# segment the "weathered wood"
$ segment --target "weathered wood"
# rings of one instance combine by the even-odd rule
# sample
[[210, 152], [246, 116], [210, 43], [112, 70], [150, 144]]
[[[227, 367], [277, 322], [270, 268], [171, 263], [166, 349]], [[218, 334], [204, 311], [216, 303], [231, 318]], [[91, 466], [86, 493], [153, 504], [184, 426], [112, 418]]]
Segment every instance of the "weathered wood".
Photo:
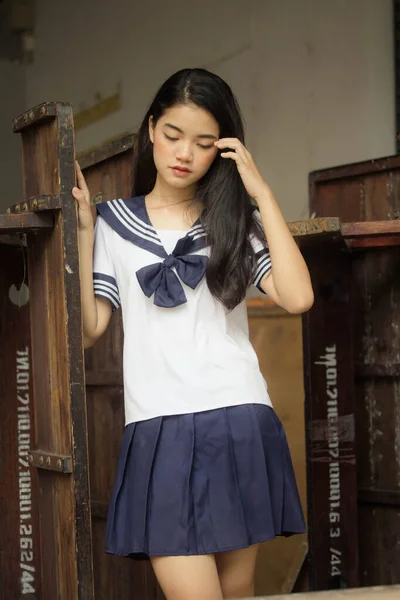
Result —
[[310, 213], [318, 217], [338, 216], [342, 222], [370, 221], [400, 219], [400, 157], [399, 155], [326, 169], [311, 173], [309, 178], [310, 200]]
[[400, 491], [387, 490], [379, 489], [366, 489], [360, 488], [358, 491], [358, 498], [360, 504], [369, 504], [380, 505], [382, 504], [392, 506], [400, 506]]
[[33, 212], [50, 210], [61, 209], [65, 201], [68, 201], [68, 194], [54, 194], [52, 195], [47, 195], [33, 196], [26, 201], [17, 203], [11, 206], [7, 209], [7, 213]]
[[28, 459], [31, 466], [52, 471], [55, 471], [59, 473], [72, 473], [72, 456], [67, 456], [59, 455], [46, 451], [37, 450], [29, 452]]
[[310, 210], [320, 218], [336, 215], [343, 221], [342, 229], [352, 253], [355, 298], [354, 329], [355, 346], [353, 360], [355, 364], [355, 381], [348, 379], [348, 387], [354, 387], [356, 396], [356, 427], [359, 498], [359, 537], [352, 542], [360, 554], [360, 585], [400, 583], [400, 517], [396, 502], [400, 488], [398, 475], [400, 468], [400, 448], [398, 442], [398, 424], [400, 420], [400, 402], [398, 381], [400, 358], [400, 330], [398, 326], [400, 303], [400, 282], [397, 276], [400, 264], [399, 232], [400, 202], [400, 156], [395, 156], [322, 171], [310, 174]]
[[[61, 211], [55, 212], [54, 228], [37, 236], [28, 234], [28, 261], [31, 286], [31, 320], [36, 436], [36, 448], [59, 455], [72, 456], [73, 473], [69, 476], [39, 469], [41, 538], [43, 599], [88, 600], [93, 599], [93, 585], [89, 485], [86, 427], [86, 419], [77, 238], [77, 216], [75, 201], [69, 195], [69, 201], [65, 201]], [[56, 110], [56, 118], [48, 120], [42, 118], [45, 111], [35, 111], [28, 129], [22, 128], [24, 188], [26, 198], [48, 195], [69, 194], [74, 184], [74, 145], [71, 108], [67, 105], [50, 105], [49, 112]]]
[[54, 225], [53, 215], [38, 215], [26, 212], [27, 213], [11, 214], [0, 214], [0, 233], [22, 233], [31, 232], [35, 230], [51, 229]]
[[86, 370], [86, 387], [95, 386], [122, 387], [123, 383], [123, 379], [122, 372], [109, 371], [98, 371]]
[[[360, 588], [341, 590], [318, 592], [313, 592], [297, 594], [287, 594], [276, 596], [260, 597], [256, 600], [294, 600], [297, 598], [299, 600], [397, 600], [400, 596], [400, 585], [394, 585], [392, 586], [379, 586], [367, 588]], [[246, 600], [255, 600], [254, 598], [249, 598]]]
[[[310, 175], [310, 181], [318, 184], [331, 181], [338, 180], [344, 181], [348, 179], [356, 179], [360, 177], [362, 181], [366, 174], [373, 175], [399, 169], [400, 167], [400, 156], [398, 155], [363, 161], [356, 163], [351, 163], [344, 165], [333, 167], [312, 172]], [[314, 197], [312, 193], [310, 197]]]
[[[81, 169], [89, 169], [90, 167], [97, 166], [98, 164], [111, 158], [117, 157], [119, 154], [128, 153], [132, 151], [135, 135], [133, 134], [129, 134], [121, 138], [110, 143], [104, 145], [97, 149], [81, 155], [79, 157], [79, 162]], [[128, 161], [131, 162], [131, 155]]]
[[[358, 481], [360, 489], [383, 489], [394, 492], [399, 492], [400, 449], [398, 443], [398, 424], [400, 417], [399, 386], [396, 366], [399, 362], [400, 334], [398, 323], [400, 304], [400, 283], [397, 275], [400, 263], [400, 248], [372, 250], [355, 254], [353, 260], [353, 268], [357, 309], [355, 316], [355, 361], [360, 364], [375, 365], [386, 365], [386, 376], [376, 375], [372, 369], [369, 377], [357, 378], [355, 383], [358, 469]], [[397, 542], [400, 537], [400, 520], [398, 511], [387, 506], [377, 507], [371, 504], [364, 504], [360, 513], [360, 547], [363, 563], [361, 584], [366, 585], [396, 583], [400, 582], [400, 548]]]
[[306, 246], [320, 244], [322, 240], [327, 241], [342, 236], [346, 241], [349, 248], [387, 247], [400, 245], [400, 220], [365, 222], [348, 222], [342, 223], [338, 218], [330, 217], [324, 218], [317, 218], [305, 221], [294, 222], [288, 223], [289, 229], [302, 249]]
[[304, 252], [313, 282], [315, 301], [313, 308], [303, 316], [303, 330], [306, 422], [307, 432], [307, 446], [309, 553], [310, 581], [311, 589], [330, 589], [356, 586], [358, 582], [358, 557], [357, 546], [354, 542], [357, 538], [357, 504], [356, 455], [354, 417], [355, 406], [354, 389], [349, 383], [354, 381], [353, 364], [353, 317], [351, 256], [342, 238], [337, 238], [322, 246], [305, 248]]
[[350, 238], [361, 237], [365, 238], [386, 235], [400, 235], [400, 220], [392, 220], [388, 221], [376, 221], [349, 223], [343, 223], [342, 226], [343, 235]]
[[339, 219], [335, 217], [330, 217], [328, 218], [319, 218], [302, 221], [297, 221], [288, 223], [289, 229], [294, 237], [305, 237], [309, 238], [313, 236], [320, 236], [324, 234], [336, 233], [341, 234], [341, 224]]
[[394, 236], [380, 235], [382, 236], [351, 239], [348, 240], [348, 245], [355, 249], [364, 249], [386, 247], [392, 247], [400, 245], [400, 236]]
[[32, 126], [40, 121], [45, 122], [55, 118], [57, 114], [57, 106], [62, 106], [58, 103], [52, 102], [45, 102], [16, 117], [13, 121], [13, 129], [15, 133], [21, 133], [25, 129]]
[[352, 223], [343, 223], [342, 228], [343, 234], [346, 239], [349, 246], [355, 249], [400, 246], [400, 220], [392, 220], [390, 221], [376, 221]]
[[28, 455], [31, 446], [34, 442], [35, 433], [33, 413], [32, 380], [32, 360], [29, 324], [29, 283], [26, 266], [26, 248], [22, 246], [0, 245], [1, 262], [0, 275], [0, 310], [1, 316], [0, 363], [1, 367], [0, 388], [0, 478], [1, 485], [0, 504], [0, 580], [1, 584], [0, 595], [1, 600], [25, 598], [42, 598], [41, 571], [41, 547], [39, 533], [38, 498], [38, 482], [37, 473], [29, 468]]
[[377, 363], [365, 363], [355, 362], [355, 374], [357, 378], [375, 378], [386, 377], [390, 378], [395, 377], [400, 377], [400, 362], [392, 362], [387, 364]]

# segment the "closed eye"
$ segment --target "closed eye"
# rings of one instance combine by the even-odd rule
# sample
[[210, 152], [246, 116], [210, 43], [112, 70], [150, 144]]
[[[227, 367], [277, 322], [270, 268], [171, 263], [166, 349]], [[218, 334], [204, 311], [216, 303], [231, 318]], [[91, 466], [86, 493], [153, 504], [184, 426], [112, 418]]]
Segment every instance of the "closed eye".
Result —
[[166, 138], [167, 139], [171, 141], [176, 141], [180, 138], [177, 138], [171, 137], [164, 133], [164, 135]]
[[210, 149], [214, 146], [212, 145], [206, 145], [198, 144], [200, 148], [201, 147], [203, 149]]

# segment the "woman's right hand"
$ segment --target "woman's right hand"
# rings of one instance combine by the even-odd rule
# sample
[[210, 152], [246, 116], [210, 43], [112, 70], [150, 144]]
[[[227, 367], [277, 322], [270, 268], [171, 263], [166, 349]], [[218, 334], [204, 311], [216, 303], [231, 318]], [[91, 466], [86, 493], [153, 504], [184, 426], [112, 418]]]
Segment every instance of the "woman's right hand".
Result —
[[78, 162], [75, 160], [77, 181], [77, 187], [72, 188], [72, 193], [78, 204], [78, 209], [79, 231], [93, 231], [94, 225], [90, 202], [90, 194], [84, 177]]

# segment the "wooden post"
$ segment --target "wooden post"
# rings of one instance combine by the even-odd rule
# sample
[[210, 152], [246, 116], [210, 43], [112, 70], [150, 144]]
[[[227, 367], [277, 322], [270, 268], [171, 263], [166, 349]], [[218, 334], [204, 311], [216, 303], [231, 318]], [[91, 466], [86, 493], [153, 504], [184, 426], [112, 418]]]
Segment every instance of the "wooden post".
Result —
[[301, 246], [309, 268], [313, 284], [315, 299], [314, 307], [303, 316], [303, 338], [306, 426], [309, 553], [309, 565], [310, 587], [315, 590], [355, 587], [358, 583], [357, 514], [357, 492], [354, 411], [353, 328], [352, 273], [351, 257], [342, 234], [340, 223], [337, 219], [321, 219], [301, 224], [292, 224], [291, 229]]
[[[28, 265], [35, 438], [29, 455], [34, 477], [38, 477], [39, 492], [34, 500], [38, 505], [40, 529], [40, 554], [41, 600], [94, 600], [93, 577], [85, 393], [77, 236], [77, 210], [71, 192], [75, 180], [74, 169], [74, 142], [72, 113], [70, 105], [46, 103], [15, 119], [14, 130], [22, 134], [24, 186], [24, 201], [14, 206], [0, 221], [1, 233], [20, 231], [26, 233], [28, 250]], [[7, 589], [7, 598], [12, 596]]]
[[1, 550], [0, 571], [1, 587], [5, 598], [41, 598], [40, 547], [38, 510], [38, 484], [36, 471], [29, 468], [28, 456], [34, 440], [34, 423], [32, 389], [32, 362], [29, 323], [29, 289], [28, 285], [26, 247], [23, 239], [16, 237], [12, 240], [0, 235], [0, 248], [2, 263], [0, 274], [0, 303], [1, 325], [0, 360], [1, 369], [0, 386], [1, 415], [0, 420], [0, 479], [2, 492], [0, 496], [0, 546]]
[[318, 171], [310, 175], [310, 210], [322, 218], [333, 214], [340, 218], [346, 243], [352, 250], [355, 307], [353, 327], [354, 335], [354, 369], [355, 419], [357, 447], [358, 511], [358, 539], [352, 540], [359, 553], [359, 583], [364, 586], [400, 583], [400, 484], [399, 480], [400, 454], [398, 435], [400, 416], [399, 389], [400, 361], [399, 355], [400, 339], [399, 315], [400, 297], [400, 280], [398, 276], [400, 260], [400, 156], [396, 155]]

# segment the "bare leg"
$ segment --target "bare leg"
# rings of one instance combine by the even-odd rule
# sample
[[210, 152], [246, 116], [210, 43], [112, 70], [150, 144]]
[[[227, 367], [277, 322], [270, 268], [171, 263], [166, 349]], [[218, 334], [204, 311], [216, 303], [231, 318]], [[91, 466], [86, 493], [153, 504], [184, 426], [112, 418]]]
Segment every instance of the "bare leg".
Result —
[[214, 555], [197, 555], [195, 556], [157, 557], [151, 557], [151, 562], [158, 581], [167, 599], [168, 600], [223, 600]]
[[215, 555], [215, 558], [219, 576], [220, 583], [224, 599], [229, 599], [250, 597], [254, 597], [254, 577], [256, 561], [259, 545], [253, 545], [247, 548], [226, 552], [222, 552]]

